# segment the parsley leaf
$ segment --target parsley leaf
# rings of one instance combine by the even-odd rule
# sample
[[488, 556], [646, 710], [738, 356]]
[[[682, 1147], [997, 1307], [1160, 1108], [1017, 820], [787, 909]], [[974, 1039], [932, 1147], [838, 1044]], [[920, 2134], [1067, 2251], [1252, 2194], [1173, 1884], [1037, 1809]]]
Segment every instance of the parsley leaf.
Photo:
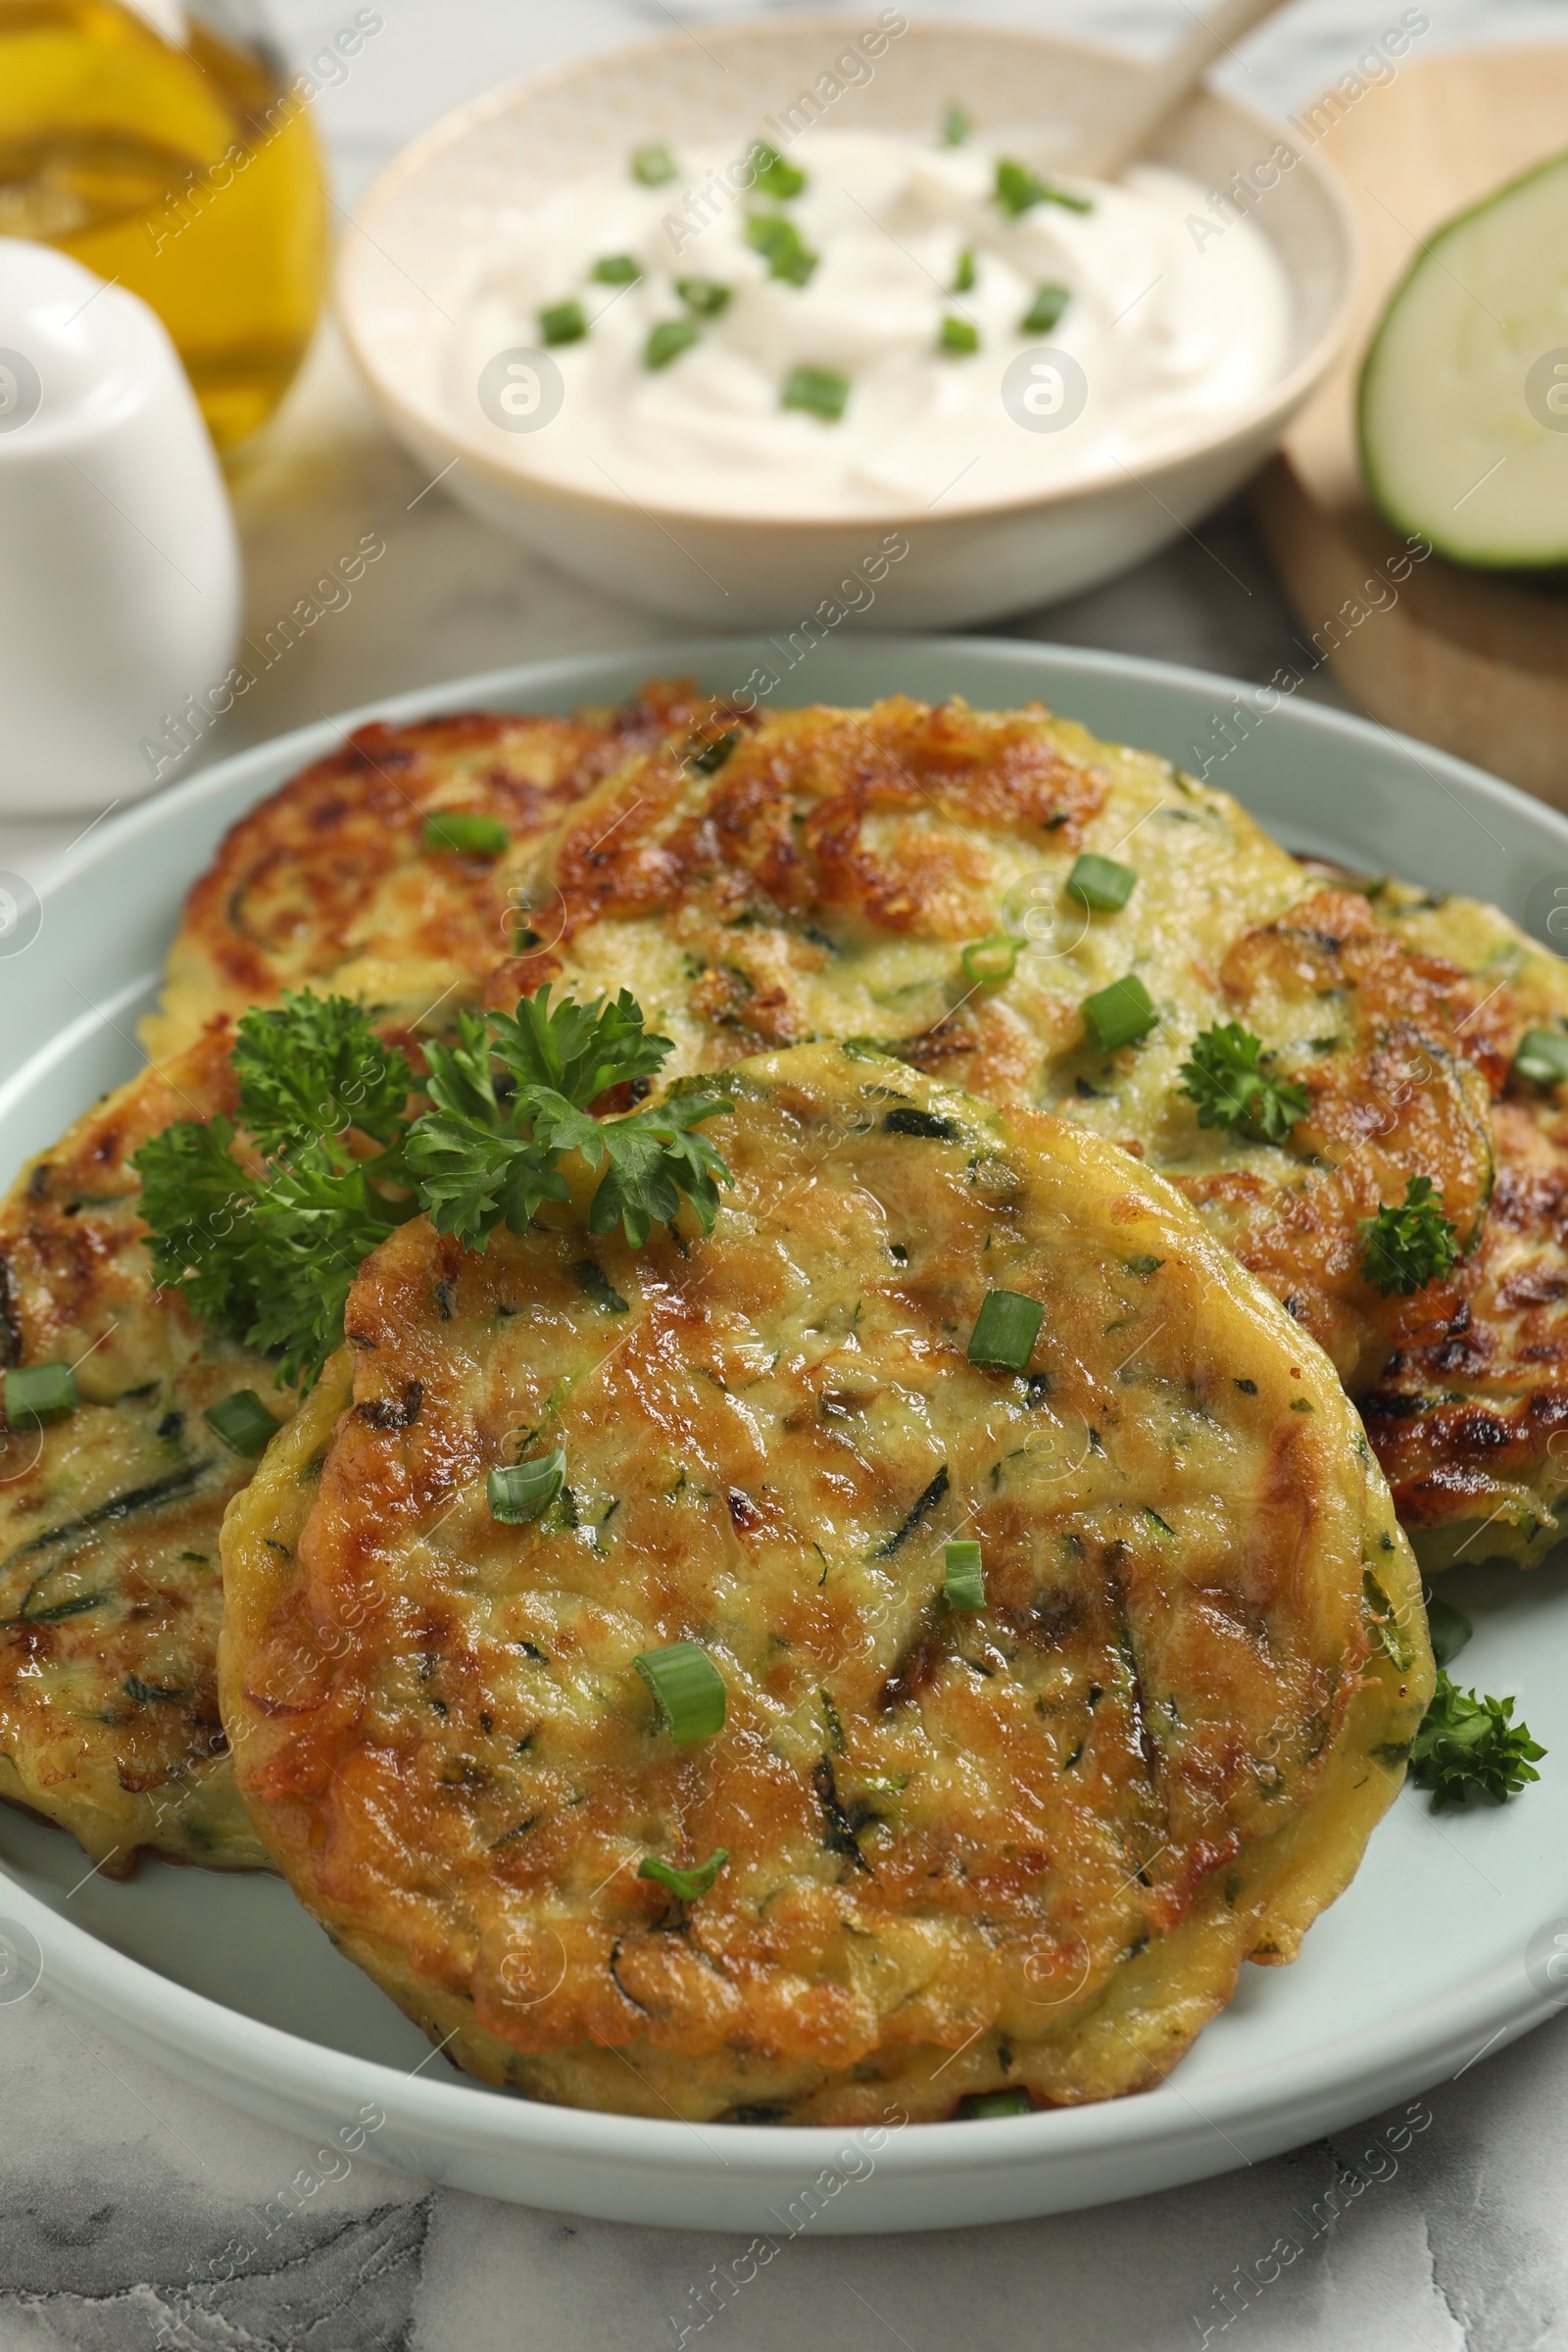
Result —
[[141, 1182], [140, 1214], [150, 1228], [149, 1245], [157, 1283], [181, 1292], [194, 1315], [232, 1337], [244, 1338], [254, 1314], [254, 1287], [246, 1268], [250, 1237], [248, 1220], [255, 1206], [254, 1184], [232, 1155], [234, 1129], [227, 1117], [216, 1116], [210, 1123], [180, 1121], [148, 1141], [132, 1158]]
[[1236, 1021], [1212, 1026], [1194, 1040], [1191, 1058], [1180, 1065], [1181, 1092], [1197, 1104], [1199, 1124], [1203, 1127], [1224, 1126], [1247, 1140], [1283, 1143], [1297, 1122], [1307, 1114], [1311, 1101], [1305, 1089], [1296, 1082], [1277, 1078], [1264, 1068], [1261, 1041]]
[[232, 1060], [239, 1079], [239, 1118], [176, 1122], [134, 1155], [155, 1276], [214, 1328], [279, 1357], [278, 1381], [309, 1388], [343, 1338], [344, 1306], [363, 1261], [401, 1224], [424, 1208], [438, 1229], [480, 1248], [499, 1222], [521, 1233], [546, 1201], [569, 1198], [561, 1160], [572, 1150], [602, 1175], [589, 1209], [588, 1232], [600, 1236], [619, 1225], [636, 1249], [688, 1199], [705, 1232], [711, 1229], [727, 1169], [713, 1147], [690, 1130], [732, 1104], [722, 1096], [690, 1082], [654, 1106], [601, 1122], [588, 1109], [608, 1089], [654, 1075], [671, 1051], [668, 1039], [648, 1035], [638, 1004], [625, 990], [612, 1003], [551, 1004], [548, 986], [511, 1013], [460, 1014], [457, 1044], [426, 1046], [428, 1113], [411, 1118], [409, 1099], [418, 1083], [403, 1055], [380, 1041], [363, 1009], [346, 999], [285, 994], [281, 1007], [250, 1011], [240, 1021]]
[[1384, 1297], [1411, 1295], [1436, 1278], [1448, 1274], [1458, 1257], [1456, 1227], [1443, 1214], [1442, 1197], [1426, 1175], [1410, 1177], [1402, 1204], [1381, 1206], [1374, 1217], [1357, 1221], [1364, 1243], [1361, 1264], [1363, 1275]]
[[1463, 1800], [1474, 1788], [1501, 1801], [1541, 1777], [1534, 1766], [1547, 1751], [1530, 1737], [1527, 1725], [1511, 1723], [1515, 1701], [1462, 1692], [1440, 1669], [1435, 1694], [1411, 1746], [1410, 1779], [1433, 1792], [1434, 1811]]
[[[640, 1009], [628, 992], [584, 1007], [567, 999], [552, 1008], [549, 986], [519, 1004], [516, 1014], [460, 1015], [458, 1046], [427, 1048], [432, 1111], [415, 1124], [406, 1155], [435, 1227], [479, 1248], [500, 1222], [515, 1233], [525, 1230], [544, 1201], [569, 1197], [559, 1163], [566, 1152], [576, 1149], [592, 1170], [605, 1169], [589, 1211], [588, 1231], [599, 1236], [621, 1224], [630, 1247], [641, 1248], [655, 1221], [671, 1221], [685, 1193], [707, 1233], [718, 1207], [716, 1182], [729, 1172], [713, 1147], [688, 1130], [732, 1105], [727, 1098], [699, 1088], [676, 1092], [658, 1105], [601, 1122], [589, 1116], [588, 1105], [609, 1088], [655, 1073], [670, 1052], [670, 1040], [645, 1032]], [[491, 1074], [492, 1059], [500, 1060], [513, 1083], [503, 1099]]]
[[285, 998], [281, 1008], [249, 1011], [239, 1022], [232, 1061], [240, 1082], [241, 1120], [261, 1152], [270, 1157], [325, 1133], [351, 1125], [386, 1147], [400, 1134], [414, 1075], [402, 1054], [380, 1043], [361, 1006], [344, 998], [318, 999], [309, 989]]
[[309, 990], [284, 997], [282, 1007], [248, 1011], [239, 1022], [232, 1059], [239, 1081], [239, 1120], [182, 1121], [149, 1140], [134, 1156], [155, 1276], [160, 1285], [179, 1292], [199, 1318], [231, 1337], [279, 1355], [278, 1382], [310, 1387], [342, 1338], [347, 1296], [364, 1258], [417, 1208], [402, 1157], [406, 1101], [416, 1081], [406, 1059], [381, 1042], [361, 1007], [342, 998], [319, 999]]

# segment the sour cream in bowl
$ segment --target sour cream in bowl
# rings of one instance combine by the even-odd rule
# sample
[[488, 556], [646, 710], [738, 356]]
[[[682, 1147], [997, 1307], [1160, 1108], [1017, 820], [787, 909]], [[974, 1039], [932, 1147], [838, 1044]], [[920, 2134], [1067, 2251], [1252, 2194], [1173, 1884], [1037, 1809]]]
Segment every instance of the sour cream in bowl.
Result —
[[[761, 140], [741, 151], [645, 149], [560, 191], [503, 239], [451, 342], [447, 390], [455, 426], [489, 435], [498, 460], [544, 481], [699, 513], [788, 519], [891, 516], [943, 502], [949, 514], [1078, 484], [1115, 464], [1137, 469], [1239, 413], [1279, 377], [1288, 348], [1291, 302], [1284, 270], [1260, 230], [1244, 218], [1210, 255], [1186, 225], [1207, 203], [1198, 183], [1161, 166], [1136, 167], [1119, 185], [1054, 177], [992, 144], [818, 127], [780, 153]], [[559, 409], [546, 429], [518, 434], [484, 370], [497, 353], [532, 348]]]
[[423, 134], [374, 183], [341, 251], [337, 300], [350, 345], [386, 418], [431, 482], [584, 581], [665, 613], [730, 628], [833, 629], [851, 612], [880, 628], [962, 625], [1052, 601], [1113, 575], [1197, 521], [1258, 465], [1336, 358], [1348, 321], [1354, 248], [1346, 203], [1310, 149], [1226, 95], [1200, 92], [1114, 186], [1076, 177], [1070, 160], [1139, 102], [1143, 68], [1110, 52], [1013, 28], [909, 21], [886, 8], [863, 20], [766, 15], [568, 61], [478, 98]]

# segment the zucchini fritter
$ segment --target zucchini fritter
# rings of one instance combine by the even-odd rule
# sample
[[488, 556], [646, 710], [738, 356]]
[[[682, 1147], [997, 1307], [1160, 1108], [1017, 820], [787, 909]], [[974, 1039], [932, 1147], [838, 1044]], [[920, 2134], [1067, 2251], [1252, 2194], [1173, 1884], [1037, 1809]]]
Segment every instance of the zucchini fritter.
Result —
[[[1230, 1994], [1244, 1958], [1283, 1962], [1348, 1880], [1396, 1788], [1433, 1682], [1418, 1582], [1381, 1476], [1329, 1363], [1169, 1188], [1090, 1133], [1024, 1108], [998, 1109], [864, 1049], [815, 1045], [732, 1068], [734, 1111], [710, 1125], [736, 1180], [707, 1241], [689, 1212], [641, 1251], [588, 1236], [585, 1192], [477, 1254], [415, 1219], [368, 1260], [348, 1306], [349, 1345], [225, 1517], [221, 1702], [246, 1801], [280, 1869], [344, 1949], [472, 2071], [539, 2099], [696, 2119], [852, 2123], [880, 2113], [891, 2086], [913, 2118], [950, 2116], [967, 2096], [1018, 2085], [1046, 2104], [1102, 2098], [1158, 2082]], [[722, 1731], [675, 1742], [635, 1661], [682, 1641], [702, 1644], [728, 1692]], [[981, 1302], [1000, 1289], [1041, 1301], [1044, 1325], [1016, 1373], [968, 1360]], [[487, 1505], [487, 1473], [561, 1446], [566, 1485], [532, 1525], [500, 1524]], [[945, 1544], [980, 1544], [984, 1607], [945, 1597]], [[638, 1874], [645, 1857], [686, 1871], [723, 1853], [706, 1892], [684, 1893]]]
[[[532, 842], [587, 786], [668, 734], [681, 739], [718, 708], [682, 683], [656, 682], [625, 707], [570, 717], [469, 712], [399, 725], [369, 724], [264, 801], [230, 829], [212, 867], [193, 888], [170, 956], [161, 1005], [142, 1022], [142, 1039], [154, 1060], [184, 1048], [216, 1014], [275, 1003], [284, 989], [311, 985], [377, 1005], [397, 1024], [416, 1028], [432, 1013], [449, 1022], [454, 1004], [472, 999], [486, 973], [517, 944], [516, 872]], [[424, 841], [424, 819], [454, 812], [499, 820], [510, 840], [498, 857], [431, 846]]]
[[[542, 846], [530, 888], [559, 916], [560, 943], [500, 966], [486, 993], [499, 1005], [554, 977], [580, 996], [628, 985], [654, 1025], [676, 1041], [672, 1070], [710, 1069], [770, 1045], [858, 1035], [993, 1101], [1033, 1102], [1099, 1131], [1178, 1183], [1239, 1260], [1267, 1283], [1360, 1396], [1442, 1305], [1436, 1285], [1415, 1299], [1382, 1296], [1364, 1276], [1362, 1224], [1419, 1174], [1434, 1182], [1467, 1250], [1478, 1246], [1494, 1174], [1489, 1092], [1519, 1023], [1489, 972], [1475, 978], [1286, 853], [1233, 801], [1152, 756], [1101, 742], [1037, 706], [1000, 714], [894, 699], [862, 712], [818, 709], [771, 713], [712, 770], [665, 746], [598, 786]], [[1262, 1043], [1265, 1064], [1304, 1089], [1309, 1108], [1280, 1143], [1200, 1124], [1181, 1072], [1200, 1033], [1238, 1020]], [[1086, 1027], [1084, 1000], [1131, 973], [1148, 989], [1158, 1022], [1137, 1042], [1101, 1052]], [[1122, 907], [1095, 909], [1072, 894], [1068, 879], [1081, 851], [1136, 869]]]
[[152, 1286], [132, 1154], [172, 1121], [233, 1110], [232, 1035], [221, 1026], [180, 1056], [105, 1098], [19, 1177], [0, 1209], [0, 1364], [74, 1363], [79, 1403], [74, 1415], [49, 1427], [8, 1430], [0, 1442], [0, 1794], [67, 1827], [107, 1874], [128, 1875], [140, 1847], [216, 1867], [259, 1867], [267, 1861], [238, 1801], [216, 1699], [216, 1644], [220, 1606], [219, 1533], [224, 1504], [255, 1467], [205, 1425], [203, 1409], [251, 1387], [283, 1421], [290, 1402], [274, 1393], [270, 1362], [198, 1327], [178, 1298]]
[[1516, 1050], [1529, 1030], [1568, 1031], [1568, 966], [1490, 906], [1390, 884], [1376, 896], [1380, 917], [1416, 953], [1450, 974], [1449, 991], [1463, 1034], [1463, 1047], [1489, 1081], [1497, 1174], [1479, 1248], [1443, 1283], [1418, 1296], [1406, 1335], [1359, 1404], [1424, 1565], [1433, 1569], [1500, 1554], [1536, 1565], [1561, 1537], [1561, 1504], [1568, 1492], [1568, 1104], [1562, 1086], [1542, 1089], [1522, 1081], [1513, 1068]]

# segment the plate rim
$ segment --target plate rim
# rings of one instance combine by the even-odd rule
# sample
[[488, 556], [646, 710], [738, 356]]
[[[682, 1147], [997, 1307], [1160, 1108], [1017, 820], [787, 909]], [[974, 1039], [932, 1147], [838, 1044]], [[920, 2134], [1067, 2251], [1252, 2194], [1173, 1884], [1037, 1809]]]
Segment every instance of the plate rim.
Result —
[[[110, 817], [50, 862], [34, 886], [45, 903], [139, 836], [247, 780], [252, 771], [268, 771], [287, 753], [290, 775], [351, 733], [377, 720], [403, 721], [441, 713], [444, 707], [478, 707], [468, 699], [554, 692], [597, 677], [615, 664], [639, 670], [648, 678], [702, 672], [704, 664], [721, 656], [739, 665], [781, 659], [773, 633], [757, 630], [735, 633], [711, 632], [513, 664], [374, 698], [225, 754]], [[1004, 669], [1025, 670], [1040, 656], [1106, 682], [1124, 678], [1180, 688], [1202, 687], [1246, 706], [1261, 718], [1288, 710], [1288, 723], [1354, 743], [1391, 747], [1441, 784], [1434, 765], [1466, 794], [1555, 830], [1568, 853], [1568, 814], [1468, 761], [1369, 716], [1245, 679], [1184, 663], [1050, 640], [949, 631], [858, 630], [845, 644], [863, 657], [980, 658]], [[1258, 699], [1271, 690], [1279, 696], [1271, 711]], [[804, 662], [833, 640], [812, 645]]]
[[[431, 2082], [262, 2021], [166, 1976], [55, 1910], [0, 1864], [7, 1912], [37, 1939], [47, 1980], [104, 2021], [208, 2069], [220, 2097], [268, 2084], [303, 2108], [371, 2092], [399, 2131], [475, 2155], [711, 2178], [716, 2161], [741, 2180], [811, 2171], [871, 2127], [723, 2125], [724, 2158], [718, 2160], [688, 2124], [514, 2098], [474, 2083]], [[1192, 2138], [1194, 2117], [1232, 2150], [1215, 2164], [1173, 2170], [1166, 2184], [1253, 2161], [1223, 2129], [1244, 2131], [1264, 2155], [1300, 2143], [1301, 2130], [1284, 2118], [1333, 2113], [1348, 2122], [1432, 2084], [1474, 2042], [1467, 2064], [1559, 2012], [1566, 1998], [1536, 1990], [1523, 1954], [1380, 2024], [1281, 2058], [1245, 2063], [1202, 2082], [1200, 2107], [1179, 2087], [1180, 2069], [1151, 2089], [1120, 2098], [993, 2120], [983, 2135], [956, 2120], [890, 2132], [876, 2161], [889, 2186], [956, 2170], [971, 2176], [1076, 2159], [1117, 2159], [1144, 2170], [1124, 2189], [1094, 2193], [1096, 2203], [1160, 2186], [1146, 2176]], [[359, 726], [475, 707], [525, 708], [543, 698], [602, 698], [609, 674], [705, 675], [766, 655], [771, 640], [761, 635], [689, 637], [518, 663], [380, 697], [230, 754], [102, 825], [45, 871], [36, 888], [44, 904], [86, 882], [129, 844], [234, 789], [256, 784], [250, 807]], [[844, 647], [869, 667], [884, 654], [911, 662], [960, 658], [1053, 697], [1073, 677], [1193, 690], [1258, 706], [1259, 687], [1189, 665], [1047, 640], [858, 632]], [[1393, 754], [1481, 806], [1529, 818], [1568, 853], [1568, 816], [1460, 760], [1354, 713], [1290, 696], [1288, 724], [1321, 740]], [[4, 1081], [8, 1092], [39, 1056], [31, 1053]], [[1064, 2210], [1057, 2198], [1027, 2210]]]

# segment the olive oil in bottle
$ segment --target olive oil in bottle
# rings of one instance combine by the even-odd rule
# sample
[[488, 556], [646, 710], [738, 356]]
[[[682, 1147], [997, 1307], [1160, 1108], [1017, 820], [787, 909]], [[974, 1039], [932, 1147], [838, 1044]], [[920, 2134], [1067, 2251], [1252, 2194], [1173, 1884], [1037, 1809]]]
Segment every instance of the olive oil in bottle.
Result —
[[166, 322], [219, 449], [228, 449], [250, 435], [276, 407], [304, 356], [320, 308], [326, 256], [325, 195], [318, 152], [305, 105], [268, 43], [220, 0], [182, 8], [176, 0], [0, 0], [0, 234], [48, 242], [143, 298]]

